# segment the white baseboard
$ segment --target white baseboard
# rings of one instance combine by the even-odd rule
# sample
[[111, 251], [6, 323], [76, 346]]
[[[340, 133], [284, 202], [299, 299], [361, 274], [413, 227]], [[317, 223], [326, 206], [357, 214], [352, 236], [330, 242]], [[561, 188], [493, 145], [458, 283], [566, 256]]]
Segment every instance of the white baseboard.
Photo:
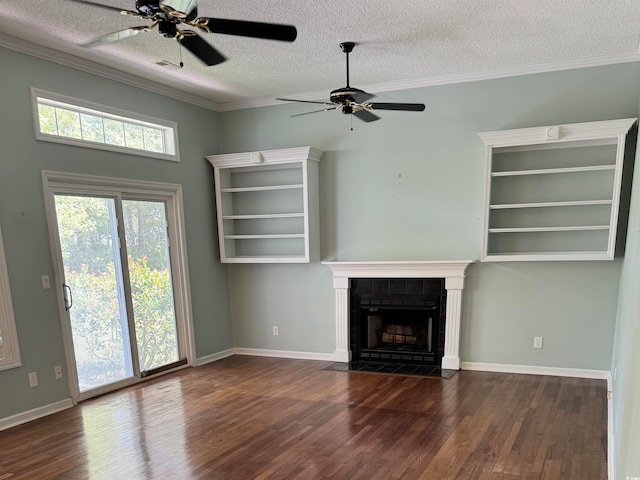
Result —
[[71, 398], [67, 398], [67, 399], [50, 404], [7, 417], [0, 419], [0, 431], [32, 421], [67, 409], [73, 407], [73, 402]]
[[236, 355], [243, 355], [258, 356], [282, 358], [298, 359], [309, 360], [334, 361], [334, 354], [328, 354], [308, 352], [287, 351], [277, 350], [256, 349], [248, 348], [235, 348], [234, 350]]
[[200, 366], [226, 358], [234, 355], [234, 349], [232, 348], [216, 353], [197, 358], [196, 362], [196, 366]]
[[569, 368], [538, 366], [499, 364], [472, 362], [461, 362], [461, 370], [467, 370], [506, 373], [528, 374], [569, 377], [597, 379], [607, 380], [610, 376], [610, 371]]

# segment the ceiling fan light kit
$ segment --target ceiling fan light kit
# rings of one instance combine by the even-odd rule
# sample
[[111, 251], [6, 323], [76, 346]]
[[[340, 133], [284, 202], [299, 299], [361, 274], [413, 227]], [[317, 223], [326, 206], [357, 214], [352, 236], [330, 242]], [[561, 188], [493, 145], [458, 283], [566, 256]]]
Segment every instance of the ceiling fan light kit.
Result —
[[84, 44], [85, 47], [94, 47], [115, 42], [134, 35], [151, 30], [157, 26], [159, 32], [163, 37], [175, 39], [201, 61], [208, 66], [216, 65], [225, 61], [226, 57], [201, 37], [193, 30], [183, 30], [177, 27], [183, 25], [194, 27], [205, 33], [215, 33], [264, 39], [292, 42], [297, 38], [297, 29], [291, 25], [202, 17], [198, 17], [197, 4], [195, 0], [136, 0], [135, 5], [136, 10], [126, 10], [88, 0], [73, 0], [73, 1], [117, 12], [124, 15], [140, 17], [147, 20], [152, 20], [151, 24], [133, 27], [106, 34]]
[[294, 115], [292, 117], [332, 110], [339, 110], [344, 114], [353, 115], [361, 120], [365, 122], [372, 122], [380, 119], [371, 110], [386, 110], [420, 112], [425, 110], [425, 105], [418, 103], [389, 103], [367, 102], [375, 96], [360, 89], [350, 86], [350, 73], [349, 56], [356, 44], [355, 42], [343, 42], [339, 44], [341, 49], [346, 55], [346, 87], [336, 89], [330, 92], [329, 98], [329, 102], [310, 101], [284, 98], [277, 98], [277, 100], [325, 105], [326, 108], [321, 109]]

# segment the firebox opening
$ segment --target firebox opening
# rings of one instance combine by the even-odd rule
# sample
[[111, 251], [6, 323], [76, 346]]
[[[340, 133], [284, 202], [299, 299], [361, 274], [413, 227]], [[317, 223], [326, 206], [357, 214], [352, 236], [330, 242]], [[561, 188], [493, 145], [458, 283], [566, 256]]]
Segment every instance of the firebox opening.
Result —
[[360, 333], [360, 359], [387, 361], [401, 361], [407, 363], [434, 363], [437, 355], [437, 341], [436, 334], [439, 329], [435, 306], [429, 308], [417, 309], [391, 308], [371, 308], [361, 309], [361, 317], [364, 321]]
[[420, 278], [414, 279], [393, 278], [389, 279], [351, 279], [350, 322], [350, 335], [351, 361], [375, 362], [409, 364], [440, 367], [443, 359], [446, 316], [446, 290], [443, 278]]

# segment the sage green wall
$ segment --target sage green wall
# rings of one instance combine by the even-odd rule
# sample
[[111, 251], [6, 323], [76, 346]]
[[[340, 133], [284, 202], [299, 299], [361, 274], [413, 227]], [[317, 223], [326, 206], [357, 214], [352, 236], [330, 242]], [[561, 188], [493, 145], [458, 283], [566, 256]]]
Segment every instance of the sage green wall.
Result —
[[627, 247], [622, 269], [619, 301], [612, 361], [613, 421], [613, 435], [616, 454], [616, 478], [622, 479], [640, 477], [640, 428], [640, 337], [640, 168], [636, 163], [634, 175], [635, 188], [632, 196], [627, 239]]
[[[215, 222], [214, 193], [211, 166], [202, 157], [218, 151], [218, 116], [215, 112], [9, 50], [0, 48], [0, 88], [2, 109], [0, 113], [0, 215], [23, 367], [0, 372], [0, 419], [70, 397], [66, 380], [54, 381], [53, 365], [65, 365], [60, 322], [54, 290], [42, 290], [41, 275], [53, 275], [53, 271], [44, 206], [41, 169], [182, 184], [183, 189], [188, 256], [197, 356], [206, 356], [232, 347], [227, 274], [226, 267], [219, 263]], [[56, 93], [178, 122], [181, 163], [165, 161], [85, 148], [35, 141], [29, 90], [31, 86]], [[30, 390], [26, 373], [38, 372], [40, 386]]]
[[[221, 113], [220, 152], [227, 153], [309, 145], [326, 152], [320, 163], [321, 256], [323, 260], [437, 260], [478, 259], [480, 255], [484, 196], [484, 147], [476, 132], [632, 117], [638, 116], [639, 65], [635, 64], [618, 65], [441, 86], [381, 94], [378, 100], [425, 102], [425, 113], [382, 112], [380, 121], [368, 124], [353, 120], [354, 131], [350, 131], [350, 117], [333, 111], [292, 118], [292, 114], [313, 110], [312, 105], [290, 104]], [[610, 366], [621, 260], [610, 262], [572, 262], [473, 264], [469, 269], [463, 303], [461, 353], [462, 361], [608, 370]], [[321, 264], [272, 266], [230, 265], [229, 272], [235, 347], [333, 353], [335, 349], [334, 300], [329, 269]], [[533, 350], [533, 336], [545, 337], [544, 350]], [[271, 336], [271, 325], [279, 325], [280, 336]]]

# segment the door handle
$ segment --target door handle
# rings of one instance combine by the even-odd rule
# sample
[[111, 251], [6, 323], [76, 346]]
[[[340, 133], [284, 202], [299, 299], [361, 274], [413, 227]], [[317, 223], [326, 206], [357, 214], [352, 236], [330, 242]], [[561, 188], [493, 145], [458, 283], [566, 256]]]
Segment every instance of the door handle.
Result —
[[64, 283], [63, 284], [63, 294], [65, 310], [68, 311], [73, 305], [73, 300], [71, 288], [68, 284]]

